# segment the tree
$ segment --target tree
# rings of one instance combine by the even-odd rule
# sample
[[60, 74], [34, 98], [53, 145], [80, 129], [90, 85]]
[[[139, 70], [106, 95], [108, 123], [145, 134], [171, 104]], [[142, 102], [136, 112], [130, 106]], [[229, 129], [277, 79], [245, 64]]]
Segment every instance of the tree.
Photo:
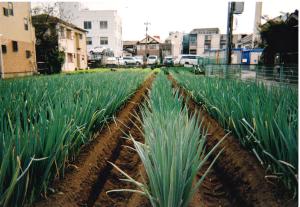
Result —
[[35, 28], [36, 40], [36, 44], [37, 62], [44, 62], [48, 65], [49, 73], [57, 73], [61, 71], [62, 64], [65, 62], [65, 55], [64, 51], [61, 51], [58, 44], [58, 29], [57, 24], [59, 23], [59, 19], [53, 16], [57, 10], [55, 4], [43, 4], [43, 5], [36, 7], [32, 10], [32, 15], [33, 13], [32, 20], [33, 25]]
[[284, 21], [281, 19], [273, 19], [269, 20], [264, 24], [259, 27], [262, 43], [264, 50], [262, 56], [262, 60], [265, 65], [274, 65], [275, 56], [280, 55], [280, 63], [287, 64], [298, 64], [298, 19], [291, 24], [289, 20], [288, 22], [290, 16], [294, 15], [298, 16], [298, 11], [296, 11], [290, 15], [286, 21]]

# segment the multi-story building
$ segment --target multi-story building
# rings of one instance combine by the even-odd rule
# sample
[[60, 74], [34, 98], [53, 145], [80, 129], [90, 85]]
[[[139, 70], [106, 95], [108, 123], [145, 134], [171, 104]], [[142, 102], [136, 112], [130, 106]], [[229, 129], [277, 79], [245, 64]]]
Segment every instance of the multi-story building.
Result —
[[64, 53], [64, 62], [61, 66], [61, 71], [73, 71], [79, 69], [87, 69], [87, 60], [86, 33], [87, 31], [72, 24], [62, 20], [56, 17], [50, 16], [46, 14], [38, 15], [32, 17], [33, 23], [36, 28], [37, 36], [36, 34], [38, 44], [37, 45], [37, 50], [39, 53], [37, 56], [37, 62], [47, 62], [47, 54], [43, 54], [43, 51], [48, 51], [43, 47], [47, 44], [42, 44], [44, 35], [41, 35], [41, 31], [44, 27], [49, 29], [44, 33], [51, 34], [54, 38], [58, 37], [51, 45], [53, 48], [58, 47], [60, 52]]
[[171, 44], [171, 55], [175, 58], [177, 58], [181, 53], [182, 55], [183, 49], [183, 38], [184, 34], [181, 32], [175, 31], [177, 32], [171, 32], [170, 31], [169, 36], [166, 40], [166, 44], [167, 43]]
[[[202, 56], [205, 56], [212, 51], [223, 50], [225, 50], [227, 46], [227, 35], [225, 34], [220, 34], [220, 32], [218, 28], [202, 28], [200, 29], [195, 29], [190, 32], [189, 37], [189, 54], [194, 54]], [[233, 46], [235, 47], [242, 35], [238, 34], [233, 34], [232, 41]]]
[[1, 11], [0, 16], [0, 43], [1, 47], [0, 52], [0, 77], [3, 78], [18, 76], [30, 75], [36, 72], [35, 36], [35, 32], [33, 27], [31, 23], [31, 17], [30, 13], [31, 7], [30, 3], [16, 2], [0, 2], [0, 7]]
[[103, 48], [108, 48], [113, 51], [115, 56], [121, 56], [123, 48], [122, 43], [122, 24], [121, 19], [116, 10], [95, 10], [83, 9], [80, 3], [74, 2], [59, 2], [59, 12], [60, 18], [66, 21], [74, 24], [79, 27], [83, 28], [88, 31], [87, 36], [87, 47], [88, 53], [96, 48], [102, 47]]

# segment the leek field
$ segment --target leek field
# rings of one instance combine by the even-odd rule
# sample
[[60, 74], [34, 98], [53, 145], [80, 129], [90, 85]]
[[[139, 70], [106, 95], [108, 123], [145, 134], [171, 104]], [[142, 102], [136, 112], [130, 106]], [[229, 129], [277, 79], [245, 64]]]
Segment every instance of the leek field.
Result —
[[[23, 78], [0, 81], [0, 206], [102, 206], [106, 207], [117, 206], [177, 207], [212, 206], [285, 206], [296, 204], [298, 180], [298, 91], [288, 87], [266, 86], [262, 84], [207, 77], [203, 75], [195, 75], [191, 69], [174, 68], [161, 70], [139, 69], [110, 71], [108, 70]], [[237, 147], [244, 156], [233, 155]], [[211, 124], [210, 119], [219, 124]], [[256, 170], [247, 172], [250, 168]], [[231, 147], [228, 143], [235, 143]]]

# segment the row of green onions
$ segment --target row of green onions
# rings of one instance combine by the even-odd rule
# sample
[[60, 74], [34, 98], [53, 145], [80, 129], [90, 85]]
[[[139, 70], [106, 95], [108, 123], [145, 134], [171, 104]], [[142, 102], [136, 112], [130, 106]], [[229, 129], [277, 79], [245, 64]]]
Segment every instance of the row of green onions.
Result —
[[[144, 133], [145, 143], [141, 143], [134, 140], [134, 137], [130, 137], [134, 144], [136, 150], [140, 157], [146, 172], [148, 178], [148, 182], [141, 183], [133, 179], [115, 165], [114, 166], [126, 176], [126, 180], [133, 183], [138, 187], [137, 190], [127, 189], [117, 189], [109, 191], [109, 193], [121, 191], [128, 191], [140, 193], [148, 197], [150, 202], [153, 207], [184, 207], [188, 205], [193, 195], [205, 178], [206, 174], [200, 179], [196, 180], [197, 173], [216, 147], [209, 152], [205, 152], [205, 144], [206, 136], [205, 132], [201, 131], [201, 126], [196, 115], [190, 117], [187, 108], [183, 102], [182, 98], [172, 89], [171, 84], [163, 74], [160, 72], [152, 87], [149, 98], [142, 108], [141, 117], [142, 127], [141, 131]], [[220, 153], [219, 153], [205, 173], [207, 173]]]
[[93, 131], [104, 125], [137, 88], [149, 73], [140, 71], [138, 72], [115, 72], [69, 75], [56, 75], [52, 76], [27, 78], [16, 80], [6, 80], [0, 82], [0, 201], [0, 206], [20, 206], [34, 202], [42, 194], [46, 194], [53, 179], [64, 177], [65, 169], [78, 153], [82, 145], [91, 140]]
[[253, 152], [262, 165], [266, 168], [267, 177], [274, 178], [284, 183], [284, 185], [296, 195], [298, 183], [298, 91], [293, 88], [287, 87], [266, 86], [263, 84], [251, 83], [247, 83], [239, 81], [195, 76], [187, 74], [173, 74], [177, 81], [189, 91], [197, 102], [204, 104], [208, 112], [220, 122], [222, 126], [233, 131], [236, 136], [242, 144]]

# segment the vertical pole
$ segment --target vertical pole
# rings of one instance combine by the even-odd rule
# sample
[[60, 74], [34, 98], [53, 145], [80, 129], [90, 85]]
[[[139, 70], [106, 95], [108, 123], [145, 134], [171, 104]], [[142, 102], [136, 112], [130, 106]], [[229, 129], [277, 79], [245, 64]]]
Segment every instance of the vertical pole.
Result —
[[232, 28], [233, 18], [234, 2], [228, 2], [228, 12], [227, 29], [227, 42], [226, 59], [226, 63], [229, 64], [231, 63], [231, 51], [232, 47], [231, 49], [232, 37]]
[[146, 36], [145, 51], [145, 64], [147, 60], [148, 43], [148, 33], [147, 35], [148, 29], [148, 25], [150, 25], [150, 23], [149, 22], [145, 22], [144, 24], [146, 27]]

